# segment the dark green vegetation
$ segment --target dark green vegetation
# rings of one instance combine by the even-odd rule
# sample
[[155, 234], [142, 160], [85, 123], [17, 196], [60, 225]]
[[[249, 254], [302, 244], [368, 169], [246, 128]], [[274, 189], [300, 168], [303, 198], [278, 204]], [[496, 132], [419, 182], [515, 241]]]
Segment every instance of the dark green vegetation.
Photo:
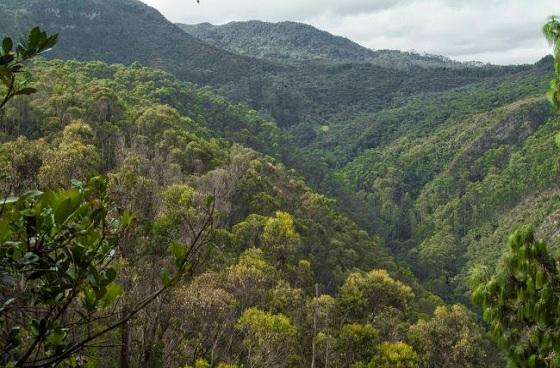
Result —
[[248, 58], [240, 57], [207, 45], [187, 35], [153, 9], [136, 0], [3, 0], [0, 4], [0, 29], [3, 34], [18, 36], [37, 25], [51, 33], [58, 33], [61, 41], [48, 57], [55, 58], [86, 60], [102, 60], [107, 62], [128, 64], [136, 62], [168, 70], [182, 79], [205, 83], [227, 83], [231, 81], [239, 81], [250, 75], [261, 73], [263, 69], [272, 68], [268, 65]]
[[556, 77], [551, 80], [548, 96], [550, 101], [557, 110], [560, 110], [560, 19], [556, 16], [552, 16], [545, 24], [543, 27], [543, 33], [547, 40], [554, 49], [554, 57], [555, 61], [554, 66]]
[[380, 50], [374, 51], [361, 46], [343, 37], [335, 36], [305, 24], [290, 22], [269, 23], [258, 21], [234, 22], [220, 26], [204, 23], [196, 25], [178, 24], [184, 31], [209, 44], [235, 53], [276, 62], [291, 64], [302, 64], [307, 62], [326, 63], [368, 63], [388, 67], [409, 68], [413, 66], [430, 67], [464, 67], [465, 65], [439, 56], [431, 55], [423, 55], [392, 50]]
[[[71, 181], [101, 174], [106, 176], [106, 210], [94, 201], [84, 203], [80, 189], [21, 197], [5, 205], [2, 221], [18, 234], [31, 229], [20, 218], [49, 230], [48, 237], [40, 236], [52, 249], [26, 242], [14, 243], [12, 233], [5, 233], [3, 247], [14, 247], [14, 268], [3, 269], [2, 276], [15, 279], [2, 285], [2, 296], [10, 296], [2, 312], [3, 341], [9, 352], [3, 359], [14, 359], [18, 366], [39, 366], [59, 351], [71, 351], [73, 358], [103, 367], [119, 358], [122, 365], [169, 366], [226, 362], [260, 367], [307, 366], [314, 355], [316, 363], [346, 366], [356, 363], [391, 366], [395, 359], [414, 367], [447, 364], [475, 367], [491, 351], [473, 315], [461, 306], [448, 307], [421, 287], [408, 272], [397, 266], [381, 244], [335, 210], [333, 201], [308, 189], [303, 180], [276, 160], [221, 137], [228, 136], [240, 141], [259, 135], [258, 131], [276, 132], [276, 127], [245, 107], [230, 104], [207, 90], [178, 80], [163, 72], [139, 67], [110, 66], [102, 63], [38, 62], [31, 69], [39, 93], [16, 99], [7, 106], [1, 119], [4, 144], [0, 145], [1, 170], [9, 175], [1, 181], [3, 195], [24, 193], [27, 189], [69, 186]], [[68, 247], [75, 253], [105, 238], [99, 254], [86, 252], [93, 265], [106, 269], [97, 279], [78, 280], [84, 291], [65, 301], [47, 301], [42, 293], [35, 298], [17, 288], [63, 287], [54, 274], [28, 275], [44, 254], [60, 257], [60, 270], [78, 259], [56, 249], [80, 225], [93, 234], [80, 232]], [[84, 222], [93, 218], [113, 226], [122, 223], [115, 216], [122, 211], [129, 228], [110, 237], [100, 236], [111, 227]], [[447, 334], [448, 348], [458, 352], [454, 356], [439, 355], [438, 335]], [[42, 302], [65, 318], [52, 320], [43, 316]], [[213, 197], [212, 229], [205, 228], [209, 194]], [[237, 136], [222, 128], [225, 123], [235, 121], [238, 132], [253, 132]], [[188, 259], [188, 279], [174, 278], [173, 272], [183, 273], [184, 259]], [[88, 316], [82, 329], [72, 322], [72, 316]], [[95, 340], [96, 334], [116, 325], [122, 327]], [[194, 247], [193, 243], [204, 229], [204, 246]], [[71, 268], [60, 277], [73, 285]], [[19, 335], [7, 333], [21, 320]], [[121, 320], [136, 310], [135, 319], [121, 324]], [[14, 281], [22, 274], [30, 278], [23, 285]], [[315, 283], [323, 293], [315, 298]], [[54, 212], [56, 222], [47, 221]], [[173, 291], [164, 290], [173, 283]], [[34, 338], [43, 342], [34, 346]]]
[[[213, 86], [233, 100], [246, 102], [262, 114], [272, 118], [282, 127], [300, 126], [315, 130], [324, 124], [341, 117], [348, 118], [364, 112], [373, 112], [396, 104], [414, 94], [441, 91], [479, 81], [490, 75], [507, 74], [519, 68], [501, 67], [463, 67], [456, 71], [446, 67], [423, 68], [415, 65], [396, 69], [388, 66], [391, 62], [379, 65], [368, 63], [308, 63], [301, 65], [284, 65], [279, 60], [269, 61], [237, 55], [203, 43], [168, 21], [155, 10], [136, 0], [79, 0], [75, 1], [53, 0], [10, 0], [0, 3], [0, 32], [16, 35], [38, 24], [48, 31], [60, 34], [61, 40], [56, 50], [48, 55], [53, 58], [88, 60], [98, 60], [128, 64], [138, 61], [144, 65], [163, 69], [172, 73], [180, 79]], [[338, 39], [330, 36], [325, 43], [335, 44]], [[297, 29], [298, 24], [289, 24]]]
[[[551, 256], [545, 242], [541, 240], [536, 240], [533, 227], [525, 224], [511, 235], [508, 242], [509, 250], [498, 265], [496, 272], [489, 271], [489, 267], [477, 265], [472, 271], [470, 277], [471, 286], [473, 290], [472, 299], [478, 306], [482, 307], [484, 320], [490, 325], [490, 330], [500, 347], [506, 352], [508, 367], [560, 367], [560, 360], [558, 354], [560, 343], [558, 328], [560, 321], [560, 296], [558, 292], [560, 285], [560, 274], [558, 270], [558, 260]], [[550, 84], [549, 99], [554, 107], [558, 109], [558, 82], [560, 75], [558, 60], [560, 56], [560, 24], [555, 16], [548, 18], [542, 32], [554, 48], [555, 56], [555, 75]]]
[[509, 365], [516, 367], [560, 367], [560, 359], [557, 355], [560, 337], [558, 333], [560, 310], [560, 302], [558, 292], [560, 285], [560, 275], [556, 260], [548, 253], [546, 244], [542, 241], [536, 241], [533, 229], [525, 225], [512, 234], [509, 240], [510, 254], [504, 259], [496, 275], [490, 277], [487, 270], [479, 269], [473, 275], [474, 288], [473, 301], [484, 309], [484, 318], [490, 325], [490, 329], [500, 345], [507, 353]]
[[[191, 36], [136, 0], [10, 0], [0, 3], [0, 33], [14, 35], [38, 23], [49, 32], [60, 32], [61, 43], [47, 57], [93, 61], [41, 61], [32, 65], [35, 95], [15, 97], [0, 116], [0, 162], [2, 195], [20, 195], [31, 188], [64, 195], [73, 181], [101, 175], [107, 178], [107, 215], [112, 225], [121, 213], [132, 213], [135, 219], [117, 242], [110, 260], [123, 294], [92, 315], [90, 331], [101, 331], [128, 316], [146, 298], [173, 283], [137, 314], [95, 344], [80, 346], [78, 357], [104, 366], [119, 359], [122, 366], [216, 366], [221, 362], [257, 367], [324, 367], [481, 367], [501, 364], [470, 311], [454, 302], [469, 304], [467, 278], [473, 266], [495, 267], [506, 250], [505, 239], [519, 224], [532, 224], [557, 255], [560, 208], [558, 137], [560, 122], [544, 97], [554, 67], [550, 56], [533, 65], [500, 67], [455, 63], [442, 58], [389, 51], [373, 51], [302, 24], [232, 23], [225, 26], [182, 26]], [[188, 272], [179, 280], [172, 276], [203, 221], [208, 204], [215, 205], [208, 237], [189, 263]], [[60, 345], [84, 341], [80, 328], [50, 327]], [[522, 352], [508, 351], [508, 356], [527, 360], [548, 354], [541, 340]], [[31, 299], [8, 305], [26, 329], [33, 325], [22, 309]], [[476, 302], [490, 308], [508, 298], [491, 291]], [[15, 227], [28, 212], [12, 204], [8, 214]], [[25, 353], [33, 335], [22, 333], [20, 346], [6, 360]], [[102, 279], [95, 306], [102, 306], [107, 279]], [[484, 316], [487, 322], [512, 316], [490, 312]], [[36, 354], [47, 356], [57, 349], [46, 343]], [[24, 295], [8, 283], [1, 295]], [[24, 197], [19, 204], [32, 207], [38, 199]], [[79, 298], [70, 304], [69, 310], [81, 313]], [[507, 327], [492, 331], [496, 337], [510, 332]], [[3, 319], [4, 331], [16, 325]], [[524, 235], [531, 247], [537, 243]], [[115, 61], [129, 66], [104, 64]], [[519, 341], [529, 335], [520, 331]]]
[[4, 96], [0, 102], [0, 110], [3, 109], [10, 100], [19, 95], [29, 95], [37, 91], [29, 85], [29, 78], [24, 67], [25, 62], [41, 54], [50, 50], [57, 42], [57, 35], [50, 36], [39, 28], [35, 26], [29, 34], [16, 45], [11, 37], [3, 37], [0, 52], [0, 80], [6, 90]]

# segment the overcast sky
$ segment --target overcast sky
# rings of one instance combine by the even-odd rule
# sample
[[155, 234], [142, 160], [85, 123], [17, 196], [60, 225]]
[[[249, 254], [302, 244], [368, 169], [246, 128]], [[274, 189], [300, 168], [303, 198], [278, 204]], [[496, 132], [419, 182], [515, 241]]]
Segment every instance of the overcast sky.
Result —
[[221, 24], [233, 21], [256, 19], [273, 22], [287, 20], [307, 23], [337, 35], [341, 35], [372, 49], [387, 49], [413, 50], [446, 56], [463, 61], [473, 60], [498, 64], [533, 63], [549, 53], [549, 49], [540, 32], [541, 25], [549, 15], [560, 14], [560, 0], [554, 0], [201, 0], [198, 5], [195, 0], [142, 0], [161, 11], [171, 21], [191, 24], [205, 22]]

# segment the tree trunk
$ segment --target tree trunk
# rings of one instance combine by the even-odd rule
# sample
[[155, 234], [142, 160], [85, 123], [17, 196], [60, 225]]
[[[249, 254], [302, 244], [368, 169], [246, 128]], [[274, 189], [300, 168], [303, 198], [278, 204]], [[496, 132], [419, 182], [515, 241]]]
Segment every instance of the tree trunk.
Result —
[[318, 284], [315, 284], [315, 295], [313, 317], [313, 328], [312, 349], [312, 355], [311, 368], [315, 368], [316, 366], [316, 349], [317, 327], [317, 313], [319, 292], [319, 288]]
[[[121, 338], [120, 361], [120, 368], [129, 368], [129, 344], [130, 334], [128, 321], [121, 325]], [[125, 316], [128, 314], [128, 309], [125, 305], [122, 312], [122, 315]]]

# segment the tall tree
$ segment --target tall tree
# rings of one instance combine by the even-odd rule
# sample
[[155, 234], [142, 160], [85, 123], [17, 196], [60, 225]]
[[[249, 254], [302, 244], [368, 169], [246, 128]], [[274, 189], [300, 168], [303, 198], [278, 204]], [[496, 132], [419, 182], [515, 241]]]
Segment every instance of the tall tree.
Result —
[[88, 184], [74, 182], [74, 187], [68, 190], [37, 192], [30, 192], [21, 196], [3, 199], [0, 206], [0, 317], [0, 340], [1, 346], [0, 365], [20, 367], [49, 367], [60, 363], [82, 352], [101, 338], [125, 323], [189, 274], [200, 259], [200, 251], [207, 241], [213, 218], [213, 207], [209, 201], [209, 210], [199, 226], [193, 229], [194, 237], [184, 244], [174, 242], [169, 250], [174, 257], [173, 271], [162, 269], [160, 287], [131, 306], [125, 315], [116, 316], [113, 308], [107, 308], [115, 303], [122, 293], [122, 287], [114, 282], [117, 272], [112, 265], [117, 253], [117, 240], [124, 227], [131, 223], [132, 215], [125, 213], [118, 217], [110, 214], [111, 208], [105, 197], [105, 179], [93, 177]]
[[543, 27], [543, 32], [546, 38], [554, 50], [554, 58], [555, 78], [551, 79], [548, 95], [550, 101], [557, 110], [560, 110], [560, 19], [556, 16], [551, 16]]
[[495, 275], [489, 276], [483, 269], [473, 275], [473, 301], [483, 309], [483, 319], [490, 324], [490, 330], [501, 348], [506, 352], [509, 364], [513, 367], [560, 367], [560, 275], [556, 261], [549, 255], [545, 242], [536, 240], [533, 228], [529, 226], [523, 226], [513, 233], [508, 241], [510, 253], [503, 261]]

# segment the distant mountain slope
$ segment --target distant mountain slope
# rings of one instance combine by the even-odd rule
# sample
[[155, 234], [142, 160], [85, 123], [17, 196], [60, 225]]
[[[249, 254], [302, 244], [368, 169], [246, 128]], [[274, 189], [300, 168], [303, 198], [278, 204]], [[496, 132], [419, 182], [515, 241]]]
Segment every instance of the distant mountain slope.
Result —
[[0, 4], [0, 34], [9, 34], [17, 36], [35, 25], [39, 25], [51, 33], [60, 33], [60, 42], [48, 57], [55, 58], [89, 60], [102, 60], [106, 62], [130, 64], [136, 61], [149, 66], [161, 68], [171, 72], [182, 79], [202, 83], [225, 83], [258, 73], [272, 66], [264, 62], [239, 56], [205, 44], [182, 31], [176, 26], [168, 21], [156, 10], [137, 0], [3, 0]]
[[311, 61], [333, 63], [371, 63], [382, 66], [397, 67], [401, 68], [414, 66], [435, 67], [464, 67], [468, 65], [437, 56], [412, 53], [393, 50], [371, 50], [343, 37], [333, 35], [309, 25], [295, 22], [283, 22], [273, 23], [258, 21], [248, 21], [244, 22], [233, 22], [223, 25], [213, 25], [209, 23], [203, 23], [195, 25], [178, 24], [184, 31], [209, 44], [243, 55], [285, 63], [298, 63]]
[[[446, 64], [431, 68], [421, 68], [415, 65], [403, 68], [397, 66], [406, 64], [408, 54], [397, 52], [379, 53], [382, 63], [334, 62], [287, 64], [239, 55], [207, 44], [189, 35], [163, 17], [159, 12], [137, 0], [5, 0], [0, 3], [0, 34], [19, 34], [35, 25], [40, 25], [50, 32], [60, 32], [60, 42], [48, 58], [91, 60], [128, 64], [138, 61], [142, 65], [159, 68], [172, 73], [179, 79], [212, 86], [232, 100], [245, 102], [265, 116], [276, 120], [281, 128], [298, 125], [323, 124], [342, 114], [344, 120], [357, 114], [371, 113], [399, 103], [413, 95], [443, 91], [477, 82], [499, 75], [516, 72], [518, 67], [472, 67], [452, 68]], [[342, 38], [333, 36], [309, 26], [285, 23], [288, 28], [295, 28], [290, 37], [299, 39], [303, 45], [319, 44], [325, 55], [342, 55], [347, 58], [360, 57], [364, 58], [374, 52]], [[248, 37], [248, 41], [253, 40], [258, 48], [259, 38]]]
[[554, 116], [543, 95], [551, 71], [550, 59], [546, 58], [530, 70], [410, 101], [395, 109], [389, 109], [331, 127], [305, 152], [313, 152], [314, 167], [338, 166], [333, 176], [339, 181], [337, 185], [353, 195], [361, 216], [368, 219], [361, 223], [383, 238], [400, 260], [405, 260], [424, 284], [439, 295], [461, 297], [465, 289], [465, 278], [472, 266], [480, 264], [495, 265], [505, 250], [505, 238], [520, 224], [531, 224], [537, 227], [541, 235], [560, 249], [556, 227], [560, 205], [557, 200], [560, 163], [555, 138], [560, 128], [560, 120]]
[[345, 38], [336, 36], [308, 25], [294, 22], [271, 23], [259, 21], [249, 21], [247, 22], [233, 22], [220, 26], [205, 23], [194, 25], [179, 24], [180, 27], [188, 33], [210, 44], [241, 54], [272, 60], [278, 60], [290, 62], [315, 60], [319, 61], [350, 62], [369, 61], [375, 57], [375, 53]]

